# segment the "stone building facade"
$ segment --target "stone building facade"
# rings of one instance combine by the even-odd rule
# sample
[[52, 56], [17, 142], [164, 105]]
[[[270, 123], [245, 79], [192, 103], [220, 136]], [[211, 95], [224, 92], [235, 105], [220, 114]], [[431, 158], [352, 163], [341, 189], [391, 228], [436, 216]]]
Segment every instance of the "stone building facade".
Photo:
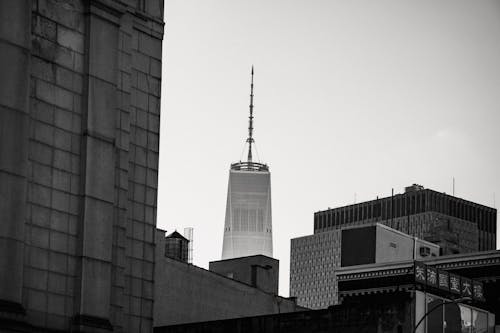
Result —
[[151, 332], [153, 323], [154, 258], [154, 240], [156, 213], [160, 110], [161, 56], [163, 33], [163, 0], [1, 0], [0, 6], [0, 209], [0, 331], [82, 331]]

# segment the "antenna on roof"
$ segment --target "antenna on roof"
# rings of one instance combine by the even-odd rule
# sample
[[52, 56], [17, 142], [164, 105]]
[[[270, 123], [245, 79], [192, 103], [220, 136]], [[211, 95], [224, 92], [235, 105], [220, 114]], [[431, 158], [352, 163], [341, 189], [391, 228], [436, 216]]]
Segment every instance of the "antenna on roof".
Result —
[[452, 192], [454, 197], [455, 195], [455, 177], [453, 177], [453, 191]]
[[248, 129], [249, 131], [249, 135], [246, 142], [250, 143], [249, 144], [248, 157], [248, 162], [252, 162], [252, 143], [254, 142], [253, 135], [253, 89], [254, 83], [253, 85], [254, 68], [252, 64], [251, 77], [251, 85], [250, 104], [249, 108], [250, 110], [249, 121], [249, 125]]

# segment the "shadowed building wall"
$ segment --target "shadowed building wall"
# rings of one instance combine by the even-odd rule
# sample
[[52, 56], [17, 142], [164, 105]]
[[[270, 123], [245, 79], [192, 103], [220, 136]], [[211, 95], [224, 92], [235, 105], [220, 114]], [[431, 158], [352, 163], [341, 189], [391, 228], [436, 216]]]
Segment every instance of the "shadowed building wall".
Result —
[[[239, 258], [229, 263], [219, 262], [219, 268], [235, 268], [233, 278], [167, 257], [165, 251], [165, 232], [158, 229], [156, 252], [154, 326], [160, 326], [214, 320], [298, 311], [305, 309], [297, 306], [295, 300], [278, 296], [270, 290], [275, 287], [270, 285], [269, 280], [278, 280], [278, 265], [277, 260], [261, 256], [246, 258]], [[274, 265], [270, 270], [259, 270], [256, 281], [251, 281], [250, 265], [257, 263], [264, 265]], [[240, 270], [245, 266], [249, 269], [246, 273]], [[272, 277], [267, 276], [271, 270]]]
[[28, 331], [60, 330], [89, 331], [148, 332], [152, 330], [153, 298], [154, 237], [156, 208], [160, 105], [161, 51], [163, 32], [163, 0], [66, 0], [1, 0], [0, 7], [0, 149], [0, 322], [3, 331], [15, 328]]
[[219, 274], [253, 286], [262, 290], [276, 295], [278, 294], [279, 280], [279, 260], [261, 255], [253, 255], [255, 256], [240, 257], [231, 259], [209, 262], [209, 270]]

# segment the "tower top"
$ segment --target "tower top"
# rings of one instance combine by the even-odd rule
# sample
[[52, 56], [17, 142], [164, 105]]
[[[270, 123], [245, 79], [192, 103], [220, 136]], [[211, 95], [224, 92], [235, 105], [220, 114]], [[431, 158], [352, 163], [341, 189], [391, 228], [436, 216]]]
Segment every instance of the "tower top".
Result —
[[250, 98], [249, 113], [250, 111], [249, 118], [248, 137], [246, 142], [249, 144], [248, 155], [248, 157], [247, 162], [251, 163], [252, 161], [252, 145], [254, 141], [253, 136], [253, 96], [254, 98], [253, 92], [254, 82], [253, 84], [254, 72], [254, 68], [252, 64], [251, 77], [251, 89]]
[[251, 75], [251, 89], [250, 96], [249, 115], [248, 138], [245, 140], [248, 144], [248, 153], [247, 162], [241, 162], [231, 164], [231, 170], [248, 171], [269, 171], [268, 165], [258, 162], [253, 162], [252, 150], [252, 146], [255, 141], [253, 138], [253, 106], [254, 108], [253, 102], [254, 92], [253, 94], [254, 82], [253, 83], [254, 75], [254, 67], [252, 64]]

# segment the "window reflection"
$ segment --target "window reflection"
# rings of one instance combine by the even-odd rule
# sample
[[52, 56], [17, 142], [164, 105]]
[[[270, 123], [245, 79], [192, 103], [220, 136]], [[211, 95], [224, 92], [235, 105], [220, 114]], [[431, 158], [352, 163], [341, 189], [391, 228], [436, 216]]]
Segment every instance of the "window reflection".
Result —
[[472, 310], [472, 333], [487, 333], [488, 331], [487, 313], [480, 311]]
[[443, 308], [441, 305], [443, 301], [439, 298], [436, 298], [428, 295], [426, 299], [427, 301], [427, 312], [429, 312], [427, 319], [427, 333], [443, 333]]
[[461, 312], [459, 306], [455, 303], [449, 303], [444, 306], [445, 310], [444, 327], [445, 325], [445, 333], [461, 333], [462, 331], [461, 316]]
[[460, 304], [461, 322], [461, 328], [462, 326], [461, 332], [464, 333], [470, 333], [471, 329], [472, 318], [471, 317], [471, 309], [468, 307], [461, 305]]
[[426, 298], [421, 298], [419, 303], [417, 297], [415, 305], [421, 309], [416, 311], [416, 316], [420, 318], [424, 312], [427, 313], [426, 318], [417, 332], [436, 333], [495, 333], [495, 316], [491, 313], [489, 313], [468, 305], [453, 303], [447, 303], [443, 305], [444, 299], [440, 297], [426, 293], [420, 293]]

